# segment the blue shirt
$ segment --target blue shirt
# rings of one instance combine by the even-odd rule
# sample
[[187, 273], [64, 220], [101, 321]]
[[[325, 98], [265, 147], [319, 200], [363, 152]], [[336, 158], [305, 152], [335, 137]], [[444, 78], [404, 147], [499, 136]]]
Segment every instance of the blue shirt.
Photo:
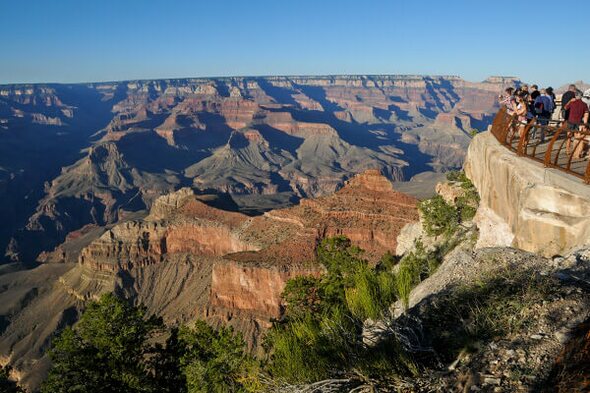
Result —
[[536, 104], [540, 102], [543, 104], [543, 108], [544, 112], [552, 112], [554, 109], [554, 105], [553, 101], [551, 97], [547, 95], [539, 95], [535, 100], [534, 104]]

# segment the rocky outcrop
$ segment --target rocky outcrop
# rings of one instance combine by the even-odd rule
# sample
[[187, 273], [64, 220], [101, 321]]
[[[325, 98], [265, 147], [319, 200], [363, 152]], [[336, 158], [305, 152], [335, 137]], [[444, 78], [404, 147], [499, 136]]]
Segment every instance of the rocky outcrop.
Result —
[[209, 315], [219, 314], [219, 307], [230, 314], [237, 311], [244, 311], [250, 313], [252, 317], [260, 321], [266, 328], [270, 327], [270, 321], [281, 315], [283, 304], [281, 298], [281, 294], [287, 281], [291, 278], [303, 275], [316, 275], [322, 270], [311, 265], [306, 268], [302, 266], [258, 266], [250, 264], [244, 264], [233, 261], [228, 262], [217, 264], [213, 270], [211, 282], [211, 296], [209, 302]]
[[488, 245], [496, 240], [485, 240], [497, 238], [504, 244], [510, 241], [512, 246], [549, 256], [563, 254], [574, 247], [587, 244], [590, 237], [590, 188], [580, 180], [555, 169], [545, 168], [541, 164], [527, 158], [518, 156], [501, 145], [490, 132], [485, 132], [475, 137], [470, 145], [465, 165], [465, 171], [476, 187], [481, 198], [479, 217], [488, 217], [495, 222], [494, 225], [481, 225], [481, 246]]

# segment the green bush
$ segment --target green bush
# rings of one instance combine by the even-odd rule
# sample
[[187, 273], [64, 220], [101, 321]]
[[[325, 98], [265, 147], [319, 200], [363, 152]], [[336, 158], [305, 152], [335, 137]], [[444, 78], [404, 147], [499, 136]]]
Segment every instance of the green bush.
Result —
[[178, 337], [183, 349], [180, 359], [181, 370], [185, 376], [188, 393], [203, 393], [242, 392], [257, 391], [260, 386], [258, 378], [258, 363], [245, 352], [245, 343], [240, 335], [234, 334], [233, 329], [224, 327], [215, 330], [203, 321], [197, 321], [193, 327], [184, 327], [180, 329]]
[[433, 273], [440, 263], [435, 251], [431, 252], [426, 251], [422, 243], [418, 241], [414, 245], [414, 250], [405, 255], [400, 262], [399, 269], [395, 277], [395, 288], [397, 297], [402, 300], [403, 305], [407, 308], [409, 304], [409, 296], [412, 289], [422, 281]]
[[315, 313], [320, 313], [326, 305], [325, 302], [325, 295], [321, 294], [322, 288], [319, 278], [308, 276], [301, 276], [288, 280], [282, 294], [283, 301], [288, 305], [285, 314], [287, 318], [295, 318], [303, 316], [308, 312]]
[[133, 307], [111, 294], [106, 294], [97, 302], [91, 302], [75, 328], [66, 328], [54, 342], [49, 354], [53, 364], [48, 377], [41, 389], [43, 393], [73, 392], [147, 392], [152, 390], [153, 386], [146, 359], [149, 348], [148, 340], [162, 327], [161, 321], [154, 318], [146, 318], [145, 309]]
[[467, 177], [463, 171], [451, 171], [446, 174], [447, 180], [459, 183], [462, 190], [462, 195], [460, 195], [454, 205], [449, 204], [439, 195], [421, 202], [418, 207], [422, 215], [424, 229], [427, 234], [431, 236], [438, 236], [443, 235], [449, 237], [456, 233], [457, 230], [463, 222], [473, 219], [479, 203], [479, 196], [476, 189], [472, 183]]
[[449, 236], [455, 233], [459, 224], [459, 214], [456, 208], [448, 204], [439, 194], [431, 198], [420, 202], [418, 207], [422, 215], [423, 221], [423, 226], [426, 233], [431, 236], [437, 236], [444, 235]]
[[268, 369], [273, 377], [286, 380], [293, 383], [298, 383], [323, 379], [329, 375], [330, 367], [333, 363], [334, 352], [322, 332], [321, 324], [318, 318], [314, 318], [310, 313], [300, 318], [291, 319], [288, 324], [275, 327], [269, 334], [267, 340], [271, 345], [271, 360]]
[[[362, 336], [363, 322], [369, 318], [375, 319], [381, 317], [395, 300], [395, 276], [385, 265], [393, 262], [391, 257], [384, 257], [379, 268], [373, 268], [362, 257], [362, 250], [351, 245], [350, 241], [342, 236], [324, 240], [318, 247], [318, 259], [326, 268], [326, 273], [317, 278], [309, 277], [294, 278], [287, 283], [283, 296], [286, 302], [285, 319], [275, 325], [266, 338], [266, 345], [271, 354], [269, 368], [272, 375], [281, 380], [294, 383], [313, 381], [331, 376], [337, 370], [348, 370], [372, 363], [371, 353], [364, 351]], [[394, 352], [390, 357], [397, 357]]]
[[394, 276], [388, 272], [374, 272], [376, 271], [365, 266], [354, 273], [353, 278], [352, 285], [345, 289], [346, 304], [348, 309], [354, 317], [364, 321], [369, 318], [374, 319], [380, 317], [383, 311], [395, 300], [394, 281]]
[[[229, 328], [215, 330], [199, 320], [193, 328], [186, 328], [167, 330], [159, 318], [147, 317], [144, 307], [135, 307], [111, 294], [106, 294], [98, 301], [89, 303], [78, 324], [71, 328], [67, 328], [55, 339], [49, 352], [53, 364], [48, 377], [40, 390], [45, 393], [117, 392], [182, 393], [211, 392], [248, 392], [260, 390], [258, 363], [246, 353], [244, 341]], [[169, 336], [164, 346], [159, 342], [164, 336]]]

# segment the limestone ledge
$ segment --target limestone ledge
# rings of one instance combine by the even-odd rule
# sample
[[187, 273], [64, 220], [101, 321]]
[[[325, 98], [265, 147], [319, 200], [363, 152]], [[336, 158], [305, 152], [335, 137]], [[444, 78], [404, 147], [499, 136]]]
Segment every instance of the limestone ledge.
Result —
[[[501, 145], [490, 132], [484, 132], [475, 137], [469, 147], [464, 168], [467, 175], [473, 182], [480, 194], [481, 201], [478, 213], [480, 234], [480, 239], [486, 239], [486, 243], [479, 246], [489, 246], [489, 240], [495, 238], [508, 239], [512, 238], [512, 246], [546, 256], [563, 255], [570, 249], [590, 243], [590, 187], [577, 178], [552, 168], [545, 168], [542, 164], [527, 158], [518, 156]], [[495, 222], [487, 226], [485, 217], [493, 217]], [[502, 234], [492, 232], [502, 231]]]

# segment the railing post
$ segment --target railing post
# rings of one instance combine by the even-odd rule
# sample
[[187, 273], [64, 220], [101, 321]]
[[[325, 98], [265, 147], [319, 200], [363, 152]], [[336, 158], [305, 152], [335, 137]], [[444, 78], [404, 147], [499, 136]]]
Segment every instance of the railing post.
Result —
[[[565, 123], [563, 123], [556, 131], [553, 137], [549, 143], [547, 149], [545, 153], [544, 164], [546, 167], [553, 166], [551, 163], [551, 155], [553, 148], [554, 145], [557, 140], [562, 132], [564, 131], [565, 127]], [[559, 156], [559, 151], [558, 154]]]
[[517, 154], [520, 156], [526, 155], [526, 151], [528, 144], [529, 137], [528, 135], [530, 131], [530, 130], [535, 124], [534, 125], [535, 120], [531, 120], [524, 128], [524, 132], [520, 135], [519, 142], [517, 150]]

